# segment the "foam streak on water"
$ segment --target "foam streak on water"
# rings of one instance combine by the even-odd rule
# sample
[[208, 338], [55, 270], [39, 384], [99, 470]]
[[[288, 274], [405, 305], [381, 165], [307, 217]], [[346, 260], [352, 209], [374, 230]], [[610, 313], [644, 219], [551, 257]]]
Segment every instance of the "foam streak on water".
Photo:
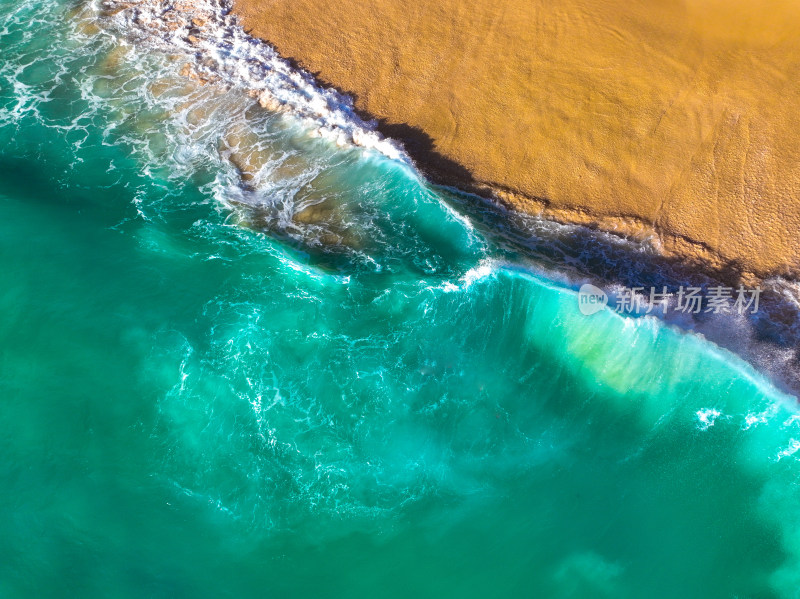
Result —
[[172, 2], [157, 0], [143, 0], [136, 2], [103, 0], [100, 11], [110, 15], [112, 22], [126, 32], [154, 43], [166, 51], [178, 51], [200, 59], [191, 65], [202, 76], [245, 88], [264, 106], [276, 111], [286, 110], [304, 121], [315, 133], [329, 138], [341, 145], [352, 144], [376, 150], [393, 159], [409, 162], [407, 155], [393, 141], [384, 139], [375, 130], [375, 123], [363, 121], [354, 111], [352, 99], [334, 90], [320, 88], [309, 74], [293, 68], [268, 45], [246, 34], [233, 15], [228, 1], [197, 0]]

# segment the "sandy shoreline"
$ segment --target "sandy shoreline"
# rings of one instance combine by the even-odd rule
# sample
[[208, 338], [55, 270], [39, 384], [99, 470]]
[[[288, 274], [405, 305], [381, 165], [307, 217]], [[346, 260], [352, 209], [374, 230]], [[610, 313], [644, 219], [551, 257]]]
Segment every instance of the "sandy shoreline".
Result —
[[[175, 72], [165, 79], [157, 78], [147, 87], [156, 98], [169, 90], [186, 100], [176, 106], [187, 111], [186, 123], [208, 122], [221, 137], [214, 143], [220, 156], [234, 167], [233, 189], [249, 193], [260, 187], [259, 178], [276, 153], [264, 145], [249, 121], [257, 114], [283, 121], [275, 112], [287, 114], [286, 124], [298, 125], [301, 138], [324, 137], [340, 146], [370, 148], [389, 156], [400, 149], [394, 143], [375, 134], [375, 123], [366, 122], [353, 112], [351, 100], [331, 88], [321, 89], [310, 74], [294, 68], [276, 53], [271, 46], [249, 36], [229, 12], [230, 2], [214, 0], [188, 0], [176, 4], [159, 0], [107, 0], [100, 6], [92, 4], [76, 8], [77, 30], [92, 35], [106, 29], [125, 42], [113, 49], [103, 64], [114, 74], [120, 58], [134, 47], [156, 50], [166, 55]], [[651, 251], [647, 246], [581, 227], [565, 226], [502, 208], [501, 204], [439, 189], [475, 226], [523, 259], [519, 266], [558, 280], [588, 281], [605, 286], [648, 287], [720, 284], [720, 277], [708, 272], [708, 263], [701, 263], [702, 269], [684, 259]], [[800, 336], [798, 283], [778, 277], [758, 282], [765, 291], [759, 315], [745, 321], [735, 319], [716, 327], [716, 321], [673, 322], [681, 329], [693, 329], [780, 379], [788, 389], [800, 389], [796, 357], [796, 341]], [[261, 209], [259, 192], [253, 205], [235, 193], [224, 204], [238, 214], [244, 227], [283, 231], [290, 220], [303, 231], [310, 225], [321, 225], [330, 239], [321, 241], [324, 245], [355, 247], [362, 241], [340, 225], [336, 212], [317, 205], [321, 202], [298, 204], [294, 195], [285, 210]], [[212, 94], [235, 90], [248, 108], [242, 119], [229, 123], [189, 97], [200, 88]], [[564, 210], [564, 219], [551, 209], [560, 221], [583, 215], [607, 229], [620, 231], [612, 217], [602, 219], [590, 213]], [[270, 176], [297, 178], [298, 163], [294, 159], [287, 169], [269, 170]], [[623, 223], [629, 232], [639, 226], [642, 235], [647, 228], [632, 218]], [[734, 272], [727, 279], [733, 284]]]
[[379, 120], [382, 133], [403, 141], [411, 155], [433, 180], [498, 198], [521, 210], [643, 238], [655, 234], [664, 251], [709, 268], [759, 277], [800, 277], [800, 117], [795, 108], [800, 101], [800, 82], [789, 75], [800, 67], [800, 8], [782, 0], [757, 4], [751, 1], [623, 2], [616, 0], [564, 0], [555, 8], [543, 0], [425, 0], [413, 4], [356, 0], [235, 0], [234, 7], [247, 31], [265, 40], [323, 82], [354, 96], [356, 108]]

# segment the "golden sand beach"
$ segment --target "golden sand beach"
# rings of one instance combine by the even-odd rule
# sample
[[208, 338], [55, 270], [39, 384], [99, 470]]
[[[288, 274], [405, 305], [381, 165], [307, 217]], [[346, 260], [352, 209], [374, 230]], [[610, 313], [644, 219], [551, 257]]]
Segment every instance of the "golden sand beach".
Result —
[[404, 142], [420, 167], [434, 180], [496, 197], [521, 210], [637, 236], [652, 236], [664, 251], [712, 268], [727, 268], [759, 277], [800, 274], [800, 5], [793, 0], [504, 0], [235, 0], [235, 8], [246, 28], [325, 82], [353, 95], [360, 111], [381, 121], [381, 131]]

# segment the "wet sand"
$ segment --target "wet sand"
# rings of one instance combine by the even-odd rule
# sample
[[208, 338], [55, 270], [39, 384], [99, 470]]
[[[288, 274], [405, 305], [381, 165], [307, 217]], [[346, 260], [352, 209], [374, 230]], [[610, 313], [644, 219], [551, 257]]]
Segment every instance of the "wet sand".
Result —
[[760, 278], [776, 275], [800, 278], [800, 54], [800, 5], [790, 0], [657, 0], [419, 0], [413, 3], [376, 0], [235, 0], [234, 7], [246, 29], [327, 83], [354, 96], [358, 109], [380, 121], [382, 133], [402, 140], [420, 167], [435, 181], [493, 196], [520, 210], [654, 240], [664, 252], [708, 268]]

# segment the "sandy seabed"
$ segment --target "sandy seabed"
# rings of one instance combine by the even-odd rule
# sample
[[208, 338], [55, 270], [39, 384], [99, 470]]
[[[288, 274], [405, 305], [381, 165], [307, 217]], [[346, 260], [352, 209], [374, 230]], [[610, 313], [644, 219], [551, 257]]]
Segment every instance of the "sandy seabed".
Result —
[[410, 154], [434, 180], [496, 197], [521, 210], [643, 237], [653, 235], [664, 251], [712, 267], [759, 277], [800, 277], [800, 82], [800, 4], [789, 0], [558, 0], [416, 0], [234, 0], [235, 9], [247, 29], [326, 83], [354, 96], [357, 108], [380, 120], [382, 132], [404, 142]]

